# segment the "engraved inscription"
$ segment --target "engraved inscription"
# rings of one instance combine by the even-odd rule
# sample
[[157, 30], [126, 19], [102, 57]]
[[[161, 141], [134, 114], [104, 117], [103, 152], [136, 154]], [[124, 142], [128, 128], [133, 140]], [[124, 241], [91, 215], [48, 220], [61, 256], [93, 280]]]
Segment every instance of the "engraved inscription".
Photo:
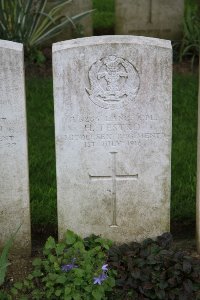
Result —
[[130, 100], [134, 100], [138, 92], [140, 82], [138, 73], [136, 69], [130, 62], [125, 59], [118, 57], [114, 55], [111, 55], [100, 59], [97, 61], [90, 67], [89, 71], [89, 75], [90, 89], [85, 88], [90, 98], [94, 104], [105, 109], [114, 109], [122, 107], [122, 105], [127, 104]]
[[132, 114], [124, 114], [120, 113], [118, 114], [114, 113], [110, 115], [105, 114], [101, 116], [89, 114], [84, 115], [70, 114], [66, 114], [66, 120], [70, 123], [78, 123], [87, 122], [85, 123], [97, 121], [106, 122], [121, 122], [144, 121], [159, 121], [159, 117], [158, 115], [146, 114], [138, 114], [140, 113]]
[[[161, 139], [168, 139], [167, 135], [158, 126], [159, 122], [165, 122], [165, 120], [161, 120], [158, 114], [151, 114], [129, 113], [125, 114], [106, 111], [104, 115], [83, 114], [82, 116], [77, 114], [67, 115], [66, 116], [68, 127], [67, 132], [63, 136], [64, 140], [69, 143], [83, 142], [84, 147], [88, 148], [95, 147], [111, 148], [121, 146], [142, 147], [153, 142], [156, 142]], [[77, 130], [74, 132], [75, 126]]]
[[96, 181], [100, 180], [103, 181], [108, 180], [112, 181], [112, 201], [113, 211], [111, 227], [117, 227], [117, 191], [116, 184], [117, 186], [117, 181], [122, 180], [137, 180], [138, 178], [138, 174], [130, 175], [129, 174], [125, 175], [121, 175], [117, 174], [116, 169], [116, 158], [117, 152], [110, 152], [110, 153], [112, 156], [112, 175], [108, 176], [93, 176], [89, 174], [89, 177], [91, 181]]
[[15, 136], [13, 134], [13, 129], [8, 123], [7, 118], [3, 117], [0, 117], [0, 148], [8, 147], [12, 147], [16, 145]]

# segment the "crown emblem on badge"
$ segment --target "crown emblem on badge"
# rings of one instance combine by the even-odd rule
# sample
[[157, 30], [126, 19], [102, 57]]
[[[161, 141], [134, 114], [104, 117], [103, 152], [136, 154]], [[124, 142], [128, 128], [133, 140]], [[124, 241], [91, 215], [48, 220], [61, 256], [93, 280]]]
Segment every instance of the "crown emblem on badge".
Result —
[[90, 89], [86, 89], [90, 99], [97, 105], [103, 108], [110, 108], [114, 109], [122, 106], [123, 105], [128, 104], [128, 100], [133, 100], [136, 96], [139, 89], [139, 76], [137, 71], [133, 65], [125, 59], [118, 57], [114, 55], [110, 55], [97, 61], [90, 67], [88, 77], [89, 75]]

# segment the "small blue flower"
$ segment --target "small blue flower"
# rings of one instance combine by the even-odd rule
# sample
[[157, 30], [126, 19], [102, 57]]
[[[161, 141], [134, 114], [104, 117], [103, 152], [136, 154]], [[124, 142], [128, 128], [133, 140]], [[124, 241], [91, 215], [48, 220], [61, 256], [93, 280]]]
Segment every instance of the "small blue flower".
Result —
[[94, 282], [92, 283], [97, 284], [99, 284], [100, 286], [103, 281], [102, 277], [101, 279], [101, 274], [99, 277], [94, 277]]
[[101, 285], [104, 280], [108, 278], [106, 277], [108, 277], [106, 273], [103, 272], [103, 273], [98, 276], [99, 277], [94, 277], [93, 281], [94, 279], [94, 282], [92, 283], [97, 284]]
[[108, 271], [108, 264], [104, 264], [102, 267], [103, 272], [104, 271]]
[[65, 264], [67, 265], [63, 265], [61, 268], [62, 271], [67, 272], [72, 269], [73, 269], [73, 265], [71, 264]]
[[102, 281], [105, 281], [103, 280], [107, 279], [108, 275], [107, 274], [103, 272], [100, 276]]
[[77, 258], [73, 258], [72, 261], [72, 263], [70, 264], [66, 264], [61, 266], [61, 270], [64, 272], [67, 272], [75, 268], [78, 268], [78, 266], [74, 264], [76, 259]]

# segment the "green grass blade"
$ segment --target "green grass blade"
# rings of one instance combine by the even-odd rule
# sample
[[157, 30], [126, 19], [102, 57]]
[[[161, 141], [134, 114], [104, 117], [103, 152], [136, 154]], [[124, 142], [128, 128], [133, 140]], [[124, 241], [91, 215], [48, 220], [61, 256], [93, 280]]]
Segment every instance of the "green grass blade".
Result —
[[12, 246], [14, 240], [21, 226], [21, 224], [16, 231], [6, 243], [6, 244], [3, 249], [2, 253], [0, 257], [0, 287], [4, 282], [5, 278], [8, 265], [9, 265], [8, 260], [8, 255], [9, 251]]

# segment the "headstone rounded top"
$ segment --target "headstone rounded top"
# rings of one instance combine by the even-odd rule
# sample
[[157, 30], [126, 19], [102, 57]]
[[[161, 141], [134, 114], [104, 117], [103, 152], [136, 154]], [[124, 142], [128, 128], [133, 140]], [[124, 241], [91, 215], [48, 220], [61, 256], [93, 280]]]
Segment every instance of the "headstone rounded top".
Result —
[[53, 52], [60, 51], [71, 48], [78, 47], [95, 45], [108, 44], [121, 44], [119, 43], [126, 44], [124, 43], [131, 44], [139, 44], [148, 46], [152, 46], [171, 49], [172, 48], [171, 43], [171, 41], [162, 39], [146, 37], [141, 36], [123, 35], [110, 35], [112, 36], [106, 35], [108, 36], [97, 36], [82, 38], [74, 39], [60, 42], [56, 43], [53, 44]]
[[24, 44], [11, 41], [5, 40], [0, 40], [0, 48], [5, 48], [18, 51], [22, 51], [23, 49], [23, 45]]
[[172, 53], [170, 41], [147, 37], [129, 36], [100, 36], [77, 39], [58, 43], [53, 45], [53, 64], [55, 111], [55, 125], [57, 173], [58, 209], [58, 228], [59, 236], [61, 240], [67, 227], [85, 237], [94, 234], [110, 239], [118, 243], [126, 243], [135, 240], [140, 241], [148, 237], [153, 238], [169, 230], [170, 194], [171, 112]]

